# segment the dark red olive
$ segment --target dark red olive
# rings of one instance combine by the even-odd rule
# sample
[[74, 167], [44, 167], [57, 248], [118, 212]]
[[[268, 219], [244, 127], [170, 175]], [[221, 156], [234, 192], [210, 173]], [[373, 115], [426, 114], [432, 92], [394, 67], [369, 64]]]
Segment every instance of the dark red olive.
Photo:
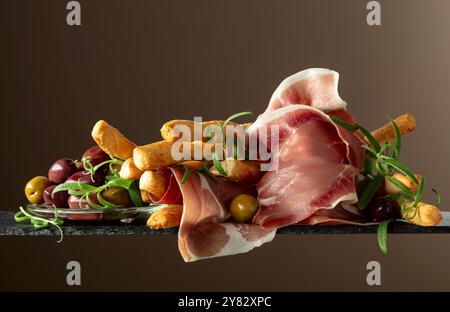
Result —
[[60, 159], [54, 162], [50, 167], [48, 173], [48, 177], [53, 183], [58, 184], [59, 184], [65, 181], [72, 175], [77, 171], [77, 169], [76, 165], [73, 160], [66, 158], [62, 159]]
[[369, 219], [374, 222], [380, 222], [384, 220], [392, 219], [400, 217], [400, 208], [397, 202], [388, 197], [374, 197], [368, 205], [364, 211]]
[[99, 173], [95, 172], [93, 176], [93, 181], [91, 178], [91, 174], [86, 171], [79, 171], [70, 176], [66, 181], [67, 183], [72, 182], [78, 182], [82, 184], [97, 186], [101, 185], [104, 181], [104, 177]]
[[44, 190], [43, 197], [46, 205], [51, 206], [55, 206], [58, 208], [67, 208], [68, 206], [68, 201], [69, 195], [67, 191], [63, 191], [57, 192], [52, 195], [52, 193], [56, 185], [53, 185], [48, 187]]
[[99, 146], [94, 146], [90, 148], [83, 154], [82, 159], [82, 161], [88, 158], [92, 166], [95, 166], [110, 159], [109, 155], [104, 152]]
[[[69, 196], [68, 202], [69, 208], [74, 209], [83, 209], [94, 208], [90, 206], [86, 198], [83, 198], [80, 202], [80, 196], [72, 195]], [[102, 216], [100, 213], [94, 214], [89, 213], [87, 214], [78, 215], [76, 214], [71, 214], [68, 219], [75, 220], [101, 220]], [[97, 199], [97, 193], [93, 193], [89, 195], [90, 200], [95, 203], [99, 205], [99, 201]]]

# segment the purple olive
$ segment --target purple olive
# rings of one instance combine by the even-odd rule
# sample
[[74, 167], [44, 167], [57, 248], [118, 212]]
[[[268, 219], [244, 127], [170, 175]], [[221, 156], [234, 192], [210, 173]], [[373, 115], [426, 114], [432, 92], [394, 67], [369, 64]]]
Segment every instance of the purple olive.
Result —
[[[85, 209], [92, 208], [94, 207], [90, 207], [86, 198], [83, 198], [80, 202], [80, 196], [72, 195], [68, 198], [68, 202], [69, 208], [74, 209]], [[101, 220], [102, 216], [101, 214], [88, 214], [78, 215], [74, 214], [69, 216], [69, 219], [74, 220]], [[89, 195], [90, 201], [91, 199], [93, 203], [99, 204], [96, 193], [93, 193]]]
[[67, 191], [63, 191], [57, 192], [52, 195], [52, 193], [56, 185], [53, 185], [48, 187], [44, 190], [43, 197], [46, 205], [51, 206], [55, 206], [58, 208], [64, 208], [68, 207], [68, 201], [69, 195]]
[[65, 181], [78, 170], [73, 160], [66, 158], [63, 159], [60, 159], [56, 161], [51, 165], [49, 170], [48, 173], [48, 177], [53, 183], [58, 184], [59, 184]]
[[104, 152], [99, 146], [94, 146], [90, 148], [83, 154], [82, 159], [82, 161], [88, 158], [92, 166], [95, 166], [110, 159], [109, 155]]
[[400, 208], [397, 202], [388, 197], [374, 197], [368, 205], [364, 211], [369, 219], [374, 222], [381, 222], [381, 221], [400, 217]]
[[100, 173], [96, 172], [94, 173], [93, 178], [94, 181], [92, 181], [90, 173], [86, 171], [79, 171], [70, 176], [66, 181], [67, 182], [72, 182], [70, 183], [78, 182], [82, 184], [85, 184], [94, 186], [98, 186], [100, 185], [104, 182], [104, 178]]

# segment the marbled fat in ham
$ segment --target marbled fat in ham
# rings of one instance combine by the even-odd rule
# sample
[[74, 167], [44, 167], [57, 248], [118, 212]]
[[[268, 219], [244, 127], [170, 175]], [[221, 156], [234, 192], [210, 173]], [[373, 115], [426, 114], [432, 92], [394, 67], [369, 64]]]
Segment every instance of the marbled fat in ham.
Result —
[[265, 174], [257, 185], [260, 207], [252, 222], [266, 228], [277, 228], [298, 223], [310, 217], [322, 209], [332, 209], [341, 203], [357, 203], [356, 183], [357, 176], [364, 163], [364, 151], [362, 147], [363, 142], [349, 131], [337, 125], [323, 112], [310, 106], [302, 105], [289, 105], [261, 115], [258, 119], [248, 130], [249, 135], [255, 135], [259, 128], [277, 126], [279, 130], [278, 168]]

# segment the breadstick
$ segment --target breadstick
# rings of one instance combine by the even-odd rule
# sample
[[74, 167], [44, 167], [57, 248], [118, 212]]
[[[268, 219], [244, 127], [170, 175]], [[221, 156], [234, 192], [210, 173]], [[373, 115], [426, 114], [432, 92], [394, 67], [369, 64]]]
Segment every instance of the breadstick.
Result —
[[[255, 161], [245, 160], [236, 160], [232, 159], [230, 160], [226, 160], [220, 161], [222, 167], [227, 174], [228, 179], [240, 182], [247, 184], [252, 184], [257, 183], [260, 179], [262, 175], [260, 167], [260, 163]], [[211, 167], [211, 172], [215, 175], [220, 175], [215, 167]]]
[[139, 180], [143, 172], [137, 168], [134, 162], [133, 158], [128, 158], [122, 165], [119, 174], [121, 178], [135, 180]]
[[185, 161], [180, 164], [183, 165], [189, 168], [190, 169], [195, 170], [199, 170], [203, 168], [205, 163], [205, 161], [200, 161], [193, 160], [189, 161]]
[[[402, 174], [397, 172], [390, 176], [399, 182], [412, 192], [416, 192], [418, 189], [418, 184], [417, 184], [408, 177]], [[399, 194], [403, 193], [403, 190], [402, 190], [391, 182], [390, 182], [388, 178], [385, 178], [385, 189], [386, 193], [390, 195]], [[419, 175], [415, 175], [419, 181], [423, 178]]]
[[[415, 130], [416, 126], [416, 120], [414, 116], [410, 113], [406, 113], [398, 117], [394, 120], [402, 136], [407, 134]], [[391, 122], [387, 123], [387, 124], [380, 128], [371, 132], [372, 136], [380, 143], [387, 142], [393, 143], [395, 140], [395, 131], [394, 127]]]
[[177, 164], [178, 161], [174, 160], [171, 153], [173, 142], [167, 141], [159, 141], [147, 145], [141, 146], [136, 147], [133, 152], [133, 157], [135, 165], [142, 171], [148, 170], [152, 170]]
[[139, 182], [139, 187], [141, 191], [145, 191], [151, 194], [156, 198], [162, 198], [166, 190], [167, 185], [165, 175], [157, 172], [151, 171], [145, 171], [141, 176]]
[[[134, 150], [133, 155], [134, 162], [137, 168], [143, 171], [148, 170], [152, 170], [156, 169], [170, 166], [178, 164], [184, 161], [194, 159], [195, 153], [196, 148], [200, 148], [203, 151], [207, 149], [208, 147], [211, 152], [214, 144], [208, 144], [201, 141], [195, 141], [190, 143], [190, 154], [188, 154], [189, 159], [183, 159], [177, 160], [173, 158], [172, 151], [172, 147], [175, 142], [165, 140], [156, 142], [143, 146], [136, 147]], [[184, 151], [182, 149], [178, 152], [182, 153]], [[200, 155], [203, 156], [203, 153]]]
[[146, 203], [149, 203], [153, 201], [151, 200], [148, 192], [143, 190], [140, 191], [142, 201]]
[[112, 157], [118, 158], [124, 160], [128, 159], [133, 157], [133, 150], [137, 145], [131, 141], [124, 136], [121, 132], [103, 120], [99, 120], [95, 125], [92, 131], [92, 137], [99, 147], [108, 154]]
[[176, 227], [180, 225], [183, 209], [183, 205], [169, 205], [166, 207], [162, 208], [151, 215], [147, 222], [147, 226], [151, 228], [156, 230], [169, 228]]
[[428, 204], [420, 202], [417, 207], [417, 211], [413, 210], [406, 213], [402, 211], [402, 215], [404, 219], [413, 224], [421, 226], [433, 226], [439, 224], [442, 219], [441, 213], [438, 207]]
[[[190, 120], [173, 120], [165, 123], [162, 127], [160, 131], [163, 139], [171, 141], [181, 138], [179, 134], [175, 134], [173, 130], [177, 126], [183, 125], [188, 127], [191, 133], [191, 137], [183, 137], [183, 141], [195, 141], [194, 134], [194, 128], [197, 123], [198, 126], [198, 123]], [[205, 127], [212, 125], [222, 126], [224, 122], [223, 120], [215, 120], [213, 121], [206, 121], [201, 123], [202, 136], [203, 135], [203, 131]], [[248, 128], [252, 123], [246, 123], [241, 125], [244, 126], [244, 129]], [[230, 122], [226, 125], [238, 125], [234, 122]], [[206, 142], [206, 137], [202, 139]]]

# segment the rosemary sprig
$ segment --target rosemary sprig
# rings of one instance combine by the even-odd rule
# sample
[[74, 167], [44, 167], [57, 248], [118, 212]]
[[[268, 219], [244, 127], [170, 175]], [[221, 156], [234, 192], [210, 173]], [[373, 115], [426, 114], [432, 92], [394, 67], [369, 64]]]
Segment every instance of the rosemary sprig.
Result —
[[[134, 181], [132, 180], [124, 179], [119, 177], [115, 177], [115, 178], [108, 180], [104, 185], [100, 186], [95, 186], [79, 183], [81, 182], [69, 182], [58, 185], [53, 191], [52, 195], [55, 193], [62, 191], [67, 191], [71, 195], [75, 195], [80, 196], [80, 208], [83, 199], [85, 199], [92, 208], [99, 209], [118, 208], [123, 206], [116, 205], [111, 203], [102, 198], [101, 192], [108, 188], [113, 187], [120, 187], [125, 189], [129, 191]], [[99, 199], [100, 205], [94, 202], [91, 195], [95, 195]], [[137, 204], [134, 201], [133, 204]]]
[[[253, 115], [253, 113], [249, 111], [245, 112], [242, 112], [234, 114], [227, 118], [224, 122], [220, 128], [222, 137], [223, 147], [222, 154], [226, 149], [225, 136], [226, 130], [226, 126], [233, 120], [242, 116], [249, 115]], [[219, 149], [215, 148], [214, 152], [212, 155], [212, 160], [214, 165], [217, 170], [221, 175], [226, 176], [228, 175], [226, 171], [222, 166], [220, 162], [220, 153], [221, 151]], [[237, 159], [237, 145], [233, 146], [233, 150], [234, 158]]]
[[190, 173], [190, 169], [186, 165], [182, 165], [183, 169], [184, 169], [184, 173], [181, 181], [181, 184], [185, 184], [187, 181], [189, 177]]
[[58, 210], [55, 206], [55, 213], [54, 218], [49, 218], [47, 219], [33, 214], [27, 211], [23, 207], [19, 207], [20, 211], [15, 214], [14, 218], [16, 222], [23, 222], [29, 220], [34, 227], [38, 229], [47, 228], [50, 224], [57, 228], [60, 233], [60, 239], [56, 242], [61, 243], [64, 237], [64, 233], [61, 226], [65, 222], [58, 218]]
[[97, 170], [106, 165], [108, 165], [113, 177], [117, 177], [119, 176], [117, 172], [115, 170], [113, 166], [116, 165], [121, 165], [125, 162], [117, 158], [112, 158], [109, 160], [103, 162], [94, 166], [92, 165], [90, 161], [90, 157], [87, 157], [82, 160], [83, 168], [90, 174], [92, 182], [96, 182], [94, 180], [94, 175]]
[[377, 233], [377, 238], [380, 249], [385, 256], [387, 253], [387, 231], [389, 223], [393, 220], [385, 220], [381, 222], [380, 222], [378, 226]]
[[[390, 195], [391, 198], [399, 202], [404, 218], [411, 219], [417, 214], [418, 206], [422, 199], [424, 190], [425, 179], [421, 176], [420, 180], [416, 177], [410, 169], [398, 161], [402, 144], [401, 143], [401, 133], [395, 121], [391, 120], [395, 133], [395, 144], [387, 143], [380, 144], [371, 134], [367, 129], [358, 124], [349, 124], [338, 118], [330, 115], [329, 117], [337, 124], [350, 131], [354, 132], [359, 130], [366, 138], [370, 145], [365, 145], [366, 153], [366, 161], [363, 174], [366, 179], [361, 183], [364, 187], [357, 205], [361, 210], [366, 208], [384, 179], [386, 179], [399, 188], [403, 192], [400, 194]], [[383, 254], [387, 254], [387, 229], [390, 219], [380, 222], [377, 232], [379, 246]], [[394, 172], [399, 172], [406, 176], [418, 185], [418, 190], [414, 192], [410, 190], [398, 180], [392, 177]], [[437, 204], [441, 203], [438, 191], [433, 190], [437, 197]]]
[[[424, 184], [424, 178], [418, 179], [409, 168], [399, 162], [398, 158], [400, 154], [401, 144], [401, 137], [399, 129], [395, 121], [391, 120], [395, 133], [395, 144], [387, 143], [380, 145], [367, 129], [358, 124], [351, 125], [336, 117], [329, 116], [335, 123], [353, 132], [358, 130], [362, 132], [370, 144], [365, 146], [367, 161], [365, 167], [366, 179], [371, 179], [363, 191], [357, 206], [361, 209], [365, 209], [374, 195], [377, 189], [385, 178], [401, 189], [403, 193], [399, 200], [402, 210], [407, 209], [416, 209], [423, 196]], [[402, 173], [414, 182], [419, 185], [418, 190], [414, 193], [409, 190], [399, 181], [392, 177], [395, 171]], [[367, 162], [376, 164], [374, 166], [368, 165]], [[412, 206], [407, 200], [412, 201]]]

